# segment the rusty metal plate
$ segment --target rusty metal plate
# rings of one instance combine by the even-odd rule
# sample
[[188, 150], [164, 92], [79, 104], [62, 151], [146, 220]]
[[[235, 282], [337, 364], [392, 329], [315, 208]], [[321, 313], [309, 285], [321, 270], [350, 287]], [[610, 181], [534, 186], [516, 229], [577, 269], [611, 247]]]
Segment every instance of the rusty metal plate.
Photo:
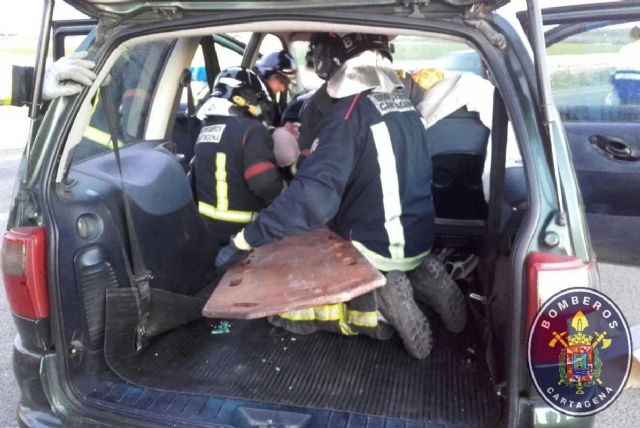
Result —
[[349, 242], [325, 228], [313, 232], [284, 239], [279, 242], [256, 249], [240, 264], [227, 271], [203, 309], [203, 316], [213, 318], [248, 319], [266, 317], [288, 311], [307, 308], [316, 305], [331, 304], [348, 301], [355, 297], [365, 294], [385, 284], [385, 277], [371, 265]]

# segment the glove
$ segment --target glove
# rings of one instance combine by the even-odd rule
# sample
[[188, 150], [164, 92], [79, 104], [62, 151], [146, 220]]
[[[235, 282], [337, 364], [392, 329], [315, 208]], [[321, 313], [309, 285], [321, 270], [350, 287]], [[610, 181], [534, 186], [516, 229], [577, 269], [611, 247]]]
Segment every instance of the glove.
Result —
[[[298, 159], [300, 151], [298, 142], [299, 132], [296, 136], [289, 128], [298, 130], [292, 126], [287, 127], [286, 125], [282, 127], [276, 128], [272, 135], [272, 138], [274, 142], [274, 152], [276, 163], [279, 167], [287, 167], [294, 164]], [[291, 123], [287, 121], [287, 125], [291, 125]]]
[[60, 97], [69, 96], [77, 94], [83, 89], [83, 86], [90, 86], [96, 78], [96, 74], [92, 70], [95, 66], [94, 61], [84, 60], [88, 53], [85, 51], [81, 52], [77, 52], [70, 56], [61, 58], [50, 65], [45, 71], [43, 86], [43, 99], [50, 100]]
[[239, 263], [247, 257], [251, 249], [251, 248], [244, 238], [243, 231], [234, 236], [231, 240], [229, 244], [221, 249], [218, 253], [215, 263], [216, 268], [222, 270], [227, 270]]

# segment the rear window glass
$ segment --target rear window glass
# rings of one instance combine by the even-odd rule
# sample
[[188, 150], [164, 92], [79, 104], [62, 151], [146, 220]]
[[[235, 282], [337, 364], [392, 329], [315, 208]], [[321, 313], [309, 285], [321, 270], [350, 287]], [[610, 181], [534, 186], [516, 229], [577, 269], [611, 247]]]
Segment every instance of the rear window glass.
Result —
[[118, 127], [119, 147], [143, 140], [148, 116], [150, 103], [158, 80], [174, 41], [170, 40], [142, 44], [131, 48], [120, 57], [112, 68], [108, 85], [102, 87], [92, 101], [93, 107], [92, 115], [89, 124], [85, 130], [81, 142], [74, 147], [72, 163], [76, 163], [94, 155], [112, 150], [113, 146], [111, 140], [109, 127], [102, 100], [103, 95], [107, 90], [114, 106], [114, 114]]
[[626, 122], [640, 120], [640, 22], [629, 22], [608, 25], [595, 28], [570, 36], [548, 48], [548, 65], [551, 84], [555, 102], [563, 120], [577, 122], [598, 122], [603, 121]]
[[[434, 37], [410, 36], [398, 36], [391, 39], [393, 62], [395, 69], [413, 72], [429, 68], [434, 68], [442, 71], [445, 77], [450, 77], [462, 73], [471, 73], [479, 75], [483, 75], [483, 68], [479, 54], [462, 41], [446, 40]], [[312, 68], [306, 67], [306, 54], [308, 50], [308, 41], [295, 41], [291, 47], [292, 53], [300, 66], [300, 83], [303, 90], [315, 89], [322, 85], [323, 81], [316, 76]]]
[[259, 50], [260, 56], [266, 55], [272, 52], [283, 50], [284, 46], [280, 38], [279, 38], [273, 34], [266, 34], [261, 42]]

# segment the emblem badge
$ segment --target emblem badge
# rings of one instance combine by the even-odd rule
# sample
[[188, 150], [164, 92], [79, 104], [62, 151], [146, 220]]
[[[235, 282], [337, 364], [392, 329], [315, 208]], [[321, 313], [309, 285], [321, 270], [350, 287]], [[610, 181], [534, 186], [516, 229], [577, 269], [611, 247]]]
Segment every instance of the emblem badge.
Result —
[[530, 374], [538, 391], [547, 403], [560, 412], [574, 416], [591, 415], [597, 413], [612, 404], [623, 389], [630, 373], [632, 352], [630, 329], [619, 308], [603, 294], [595, 290], [586, 288], [571, 288], [557, 294], [547, 301], [539, 311], [532, 326], [529, 337], [528, 355]]

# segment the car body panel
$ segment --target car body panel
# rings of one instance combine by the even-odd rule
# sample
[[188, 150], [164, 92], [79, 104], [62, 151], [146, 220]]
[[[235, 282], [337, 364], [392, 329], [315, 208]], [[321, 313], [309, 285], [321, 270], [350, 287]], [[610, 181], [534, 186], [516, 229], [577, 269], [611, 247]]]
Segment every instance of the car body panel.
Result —
[[65, 1], [88, 15], [96, 17], [102, 14], [128, 15], [150, 10], [191, 11], [224, 10], [282, 9], [293, 8], [324, 8], [364, 6], [407, 5], [415, 4], [417, 6], [423, 5], [428, 8], [429, 3], [439, 3], [456, 8], [465, 9], [476, 4], [483, 4], [493, 7], [499, 7], [509, 2], [509, 0], [451, 0], [415, 1], [403, 2], [394, 0], [262, 0], [246, 1], [242, 2], [223, 0], [183, 0], [179, 1], [159, 0], [144, 1], [138, 0], [65, 0]]
[[[588, 4], [547, 9], [542, 12], [545, 25], [555, 25], [545, 36], [551, 59], [555, 59], [557, 84], [553, 91], [556, 104], [560, 112], [571, 151], [572, 159], [581, 190], [587, 216], [610, 219], [605, 231], [601, 224], [592, 224], [598, 259], [608, 262], [634, 264], [640, 263], [640, 246], [628, 236], [629, 224], [640, 225], [640, 196], [637, 190], [640, 184], [640, 104], [625, 101], [621, 96], [633, 88], [616, 77], [616, 64], [621, 62], [616, 53], [621, 44], [618, 38], [623, 37], [626, 23], [631, 26], [640, 22], [640, 4], [633, 2], [615, 2], [603, 4]], [[600, 44], [592, 47], [597, 53], [589, 54], [557, 55], [565, 50], [580, 49], [580, 41], [599, 36]], [[596, 65], [582, 65], [583, 60]], [[558, 73], [571, 73], [568, 77]], [[550, 70], [552, 81], [555, 74]], [[521, 19], [526, 27], [528, 21]], [[615, 221], [617, 215], [621, 222]], [[638, 83], [629, 81], [629, 85]]]
[[[517, 75], [519, 80], [506, 85], [504, 96], [509, 96], [509, 109], [515, 114], [511, 118], [517, 125], [518, 140], [530, 142], [521, 149], [528, 169], [528, 179], [531, 190], [529, 210], [532, 214], [526, 219], [522, 227], [521, 239], [516, 243], [517, 253], [512, 257], [511, 280], [520, 293], [514, 295], [513, 308], [525, 307], [525, 298], [521, 291], [524, 274], [524, 260], [528, 252], [538, 250], [542, 246], [540, 238], [548, 220], [558, 208], [545, 147], [545, 139], [539, 116], [532, 106], [535, 95], [535, 82], [527, 79], [528, 69], [532, 65], [512, 50], [502, 55], [497, 54], [487, 39], [474, 41], [480, 49], [485, 51], [492, 64], [503, 62], [496, 69], [498, 78], [504, 80]], [[51, 242], [49, 261], [51, 265], [57, 266], [58, 253], [54, 251], [58, 230], [54, 216], [48, 191], [51, 187], [55, 161], [58, 157], [61, 143], [66, 137], [81, 100], [61, 100], [55, 102], [34, 148], [34, 160], [38, 166], [27, 180], [32, 183], [43, 212], [40, 221], [46, 225]], [[132, 425], [131, 419], [103, 410], [91, 409], [81, 403], [64, 381], [68, 367], [61, 355], [49, 354], [41, 360], [41, 378], [50, 402], [55, 405], [56, 410], [77, 423], [86, 417], [95, 420], [108, 421], [112, 424]], [[535, 402], [522, 399], [527, 383], [523, 357], [518, 353], [522, 346], [524, 325], [515, 321], [507, 334], [518, 339], [509, 345], [515, 350], [513, 357], [509, 360], [511, 377], [509, 383], [510, 415], [513, 419], [506, 422], [511, 425], [530, 424], [534, 408], [540, 407]], [[100, 68], [113, 45], [128, 37], [139, 36], [145, 30], [158, 31], [153, 26], [139, 28], [115, 29], [113, 40], [108, 40], [97, 61]], [[58, 282], [63, 274], [52, 270], [49, 274], [50, 284], [56, 284], [52, 303], [60, 310], [63, 297]], [[67, 345], [60, 323], [62, 312], [55, 319], [54, 334], [58, 352], [65, 353]], [[371, 20], [371, 25], [402, 25], [391, 17], [378, 17]], [[573, 239], [580, 247], [589, 247], [581, 231]], [[257, 15], [256, 19], [276, 19], [275, 14], [262, 13]], [[571, 164], [566, 164], [563, 174], [572, 175]], [[189, 23], [185, 21], [172, 24], [172, 30]], [[574, 194], [568, 194], [573, 204], [579, 204]], [[327, 13], [334, 20], [345, 19], [331, 14]], [[563, 154], [561, 158], [564, 164], [567, 160], [567, 155]], [[108, 4], [107, 0], [93, 4]], [[419, 29], [418, 24], [412, 23], [414, 29]], [[421, 29], [439, 28], [434, 26]], [[165, 2], [145, 2], [150, 3], [169, 3]], [[514, 317], [519, 316], [516, 309]]]

